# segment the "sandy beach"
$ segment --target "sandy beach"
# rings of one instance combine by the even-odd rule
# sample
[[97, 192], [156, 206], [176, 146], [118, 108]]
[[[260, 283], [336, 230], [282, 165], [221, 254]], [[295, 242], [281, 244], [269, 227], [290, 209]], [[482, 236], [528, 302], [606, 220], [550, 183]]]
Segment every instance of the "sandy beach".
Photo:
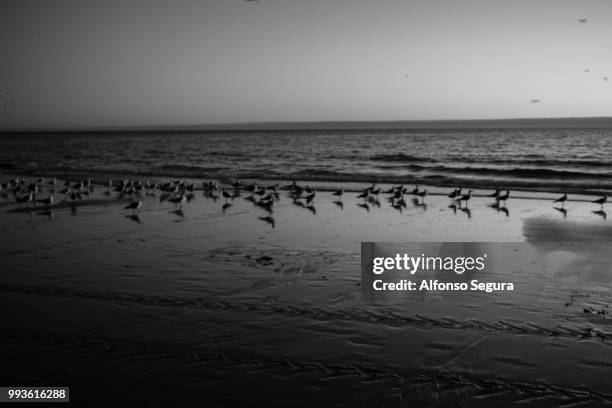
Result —
[[[345, 193], [340, 208], [329, 191], [318, 191], [311, 210], [294, 205], [284, 190], [270, 215], [242, 197], [212, 200], [200, 188], [178, 214], [176, 204], [159, 201], [160, 191], [143, 198], [143, 206], [137, 211], [123, 209], [131, 200], [104, 195], [105, 187], [97, 185], [90, 198], [66, 203], [59, 196], [51, 207], [17, 204], [7, 198], [0, 201], [0, 223], [5, 239], [0, 243], [2, 320], [0, 333], [5, 364], [15, 367], [10, 382], [70, 384], [74, 401], [102, 407], [123, 397], [134, 406], [166, 406], [175, 401], [211, 400], [217, 405], [265, 405], [410, 406], [492, 406], [504, 406], [522, 402], [524, 406], [596, 406], [612, 403], [612, 389], [607, 378], [612, 362], [608, 306], [610, 302], [609, 245], [612, 228], [588, 195], [565, 203], [566, 214], [553, 208], [552, 195], [521, 193], [507, 201], [507, 213], [491, 207], [492, 199], [478, 190], [469, 204], [470, 211], [452, 210], [446, 189], [428, 187], [432, 194], [398, 212], [381, 196], [381, 205], [364, 208], [356, 193]], [[391, 298], [371, 301], [362, 296], [360, 269], [360, 242], [498, 242], [516, 246], [523, 260], [494, 272], [518, 283], [515, 292]], [[545, 271], [532, 266], [538, 257], [547, 259]], [[548, 241], [558, 241], [552, 249]]]

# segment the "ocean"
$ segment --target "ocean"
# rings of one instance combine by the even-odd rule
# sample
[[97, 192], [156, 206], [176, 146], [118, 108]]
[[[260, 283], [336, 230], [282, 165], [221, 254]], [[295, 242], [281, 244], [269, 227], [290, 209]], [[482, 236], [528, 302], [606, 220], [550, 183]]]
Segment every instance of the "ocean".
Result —
[[612, 192], [612, 129], [586, 129], [573, 129], [343, 130], [206, 131], [86, 132], [22, 134], [1, 134], [0, 170], [19, 173], [47, 175], [74, 173], [101, 176], [108, 174], [138, 177], [152, 176], [170, 178], [276, 180], [310, 181], [314, 184], [361, 183], [425, 184], [436, 186], [469, 186], [487, 188], [500, 187], [523, 190], [599, 194]]

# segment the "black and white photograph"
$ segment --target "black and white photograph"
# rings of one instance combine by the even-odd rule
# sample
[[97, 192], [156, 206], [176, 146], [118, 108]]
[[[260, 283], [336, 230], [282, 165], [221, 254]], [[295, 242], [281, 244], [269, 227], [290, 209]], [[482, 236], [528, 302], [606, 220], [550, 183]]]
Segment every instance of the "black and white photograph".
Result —
[[0, 406], [157, 407], [599, 407], [612, 405], [612, 184], [612, 4], [610, 0], [300, 0], [54, 0], [2, 0], [0, 12]]

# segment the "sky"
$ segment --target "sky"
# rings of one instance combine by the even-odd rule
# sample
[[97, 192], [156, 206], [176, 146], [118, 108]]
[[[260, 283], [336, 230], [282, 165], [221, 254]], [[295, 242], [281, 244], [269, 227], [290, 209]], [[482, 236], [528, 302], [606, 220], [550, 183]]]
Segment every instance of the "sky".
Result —
[[298, 121], [357, 121], [612, 116], [612, 0], [416, 0], [258, 0], [184, 0], [162, 1], [108, 0], [93, 2], [78, 0], [4, 0], [0, 2], [0, 129], [200, 125], [215, 123]]

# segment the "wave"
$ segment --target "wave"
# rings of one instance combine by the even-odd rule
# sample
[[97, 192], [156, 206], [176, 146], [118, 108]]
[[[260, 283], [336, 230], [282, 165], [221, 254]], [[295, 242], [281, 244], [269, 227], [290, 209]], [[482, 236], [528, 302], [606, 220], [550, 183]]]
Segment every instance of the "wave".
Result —
[[[493, 159], [489, 157], [478, 158], [474, 157], [457, 158], [456, 163], [473, 164], [508, 165], [514, 165], [527, 164], [535, 166], [554, 167], [579, 167], [610, 168], [610, 163], [597, 158], [589, 159], [546, 159], [536, 153], [518, 158], [508, 159]], [[442, 161], [429, 157], [422, 157], [400, 153], [396, 154], [383, 154], [370, 156], [368, 160], [375, 161], [397, 163], [438, 163]]]
[[491, 176], [495, 175], [499, 177], [534, 178], [549, 178], [598, 179], [612, 178], [612, 172], [589, 172], [574, 170], [563, 170], [547, 168], [518, 167], [510, 168], [480, 167], [452, 167], [440, 165], [441, 166], [425, 166], [413, 164], [398, 167], [388, 166], [380, 166], [380, 168], [391, 170], [394, 169], [400, 169], [409, 170], [417, 173], [421, 172], [447, 174], [462, 174]]
[[425, 162], [434, 163], [438, 161], [433, 158], [410, 155], [402, 153], [395, 154], [383, 154], [375, 155], [368, 158], [373, 161], [394, 162]]

